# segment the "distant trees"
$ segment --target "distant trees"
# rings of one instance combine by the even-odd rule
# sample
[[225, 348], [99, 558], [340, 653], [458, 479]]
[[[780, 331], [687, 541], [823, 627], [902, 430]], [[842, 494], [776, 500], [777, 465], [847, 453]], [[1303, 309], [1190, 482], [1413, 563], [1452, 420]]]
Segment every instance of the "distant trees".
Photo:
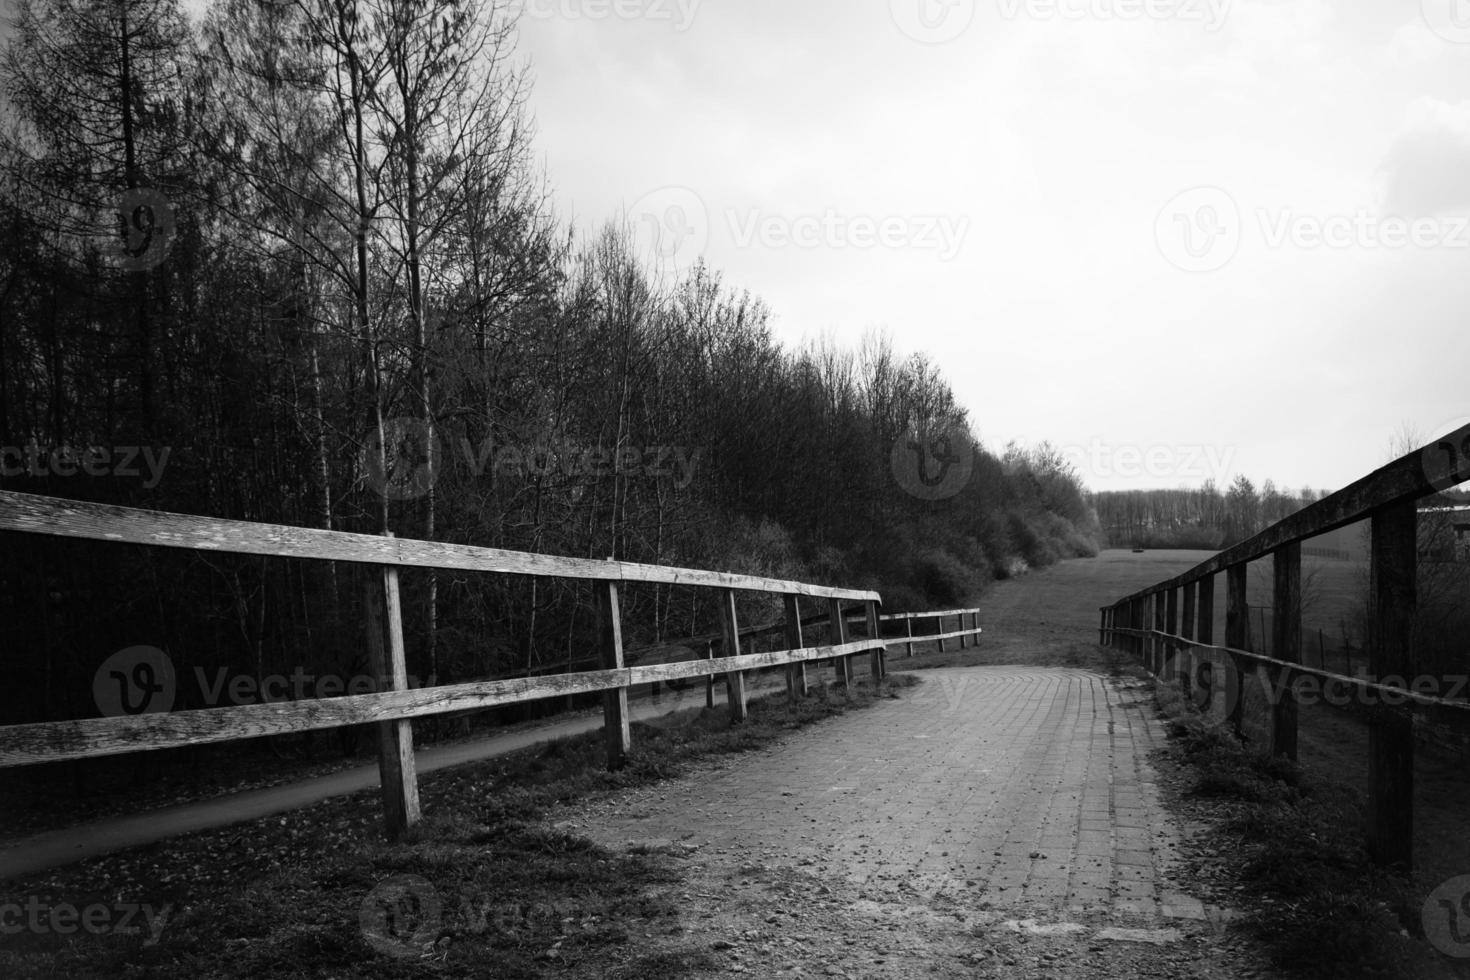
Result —
[[1272, 480], [1266, 480], [1259, 490], [1249, 478], [1239, 474], [1223, 493], [1212, 480], [1206, 480], [1199, 489], [1115, 491], [1090, 494], [1089, 502], [1095, 510], [1107, 543], [1115, 547], [1141, 544], [1147, 547], [1172, 547], [1210, 549], [1223, 548], [1247, 538], [1320, 498], [1320, 492], [1305, 489], [1296, 493], [1280, 490]]

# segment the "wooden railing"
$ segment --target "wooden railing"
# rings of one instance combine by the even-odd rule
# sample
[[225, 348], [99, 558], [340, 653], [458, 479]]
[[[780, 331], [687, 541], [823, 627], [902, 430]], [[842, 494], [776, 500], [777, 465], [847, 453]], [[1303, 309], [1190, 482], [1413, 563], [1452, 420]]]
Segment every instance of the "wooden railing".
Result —
[[[724, 675], [731, 718], [739, 722], [747, 716], [746, 671], [786, 665], [791, 697], [808, 694], [807, 663], [832, 660], [840, 683], [851, 684], [854, 657], [868, 653], [874, 678], [884, 677], [886, 646], [881, 634], [878, 593], [711, 571], [523, 553], [499, 549], [172, 514], [0, 491], [0, 530], [210, 552], [349, 562], [381, 567], [381, 578], [369, 584], [364, 604], [371, 669], [385, 688], [376, 693], [144, 714], [0, 726], [0, 767], [88, 758], [367, 723], [378, 724], [380, 772], [389, 834], [397, 837], [420, 817], [410, 720], [572, 694], [603, 692], [608, 765], [621, 768], [631, 745], [627, 695], [631, 685]], [[400, 568], [430, 568], [590, 580], [597, 597], [600, 670], [409, 689], [399, 583]], [[618, 586], [629, 581], [717, 589], [722, 657], [635, 666], [625, 664]], [[786, 611], [780, 628], [786, 649], [741, 655], [735, 591], [782, 594]], [[826, 605], [824, 620], [834, 625], [828, 645], [808, 647], [803, 636], [802, 599]], [[850, 640], [845, 604], [860, 604], [866, 637]], [[979, 634], [977, 628], [914, 640], [942, 640]]]
[[[1413, 711], [1458, 721], [1470, 717], [1470, 703], [1431, 696], [1416, 689], [1412, 631], [1416, 602], [1417, 500], [1470, 480], [1470, 425], [1429, 446], [1401, 458], [1173, 578], [1123, 598], [1101, 609], [1101, 643], [1137, 654], [1154, 675], [1179, 680], [1191, 693], [1203, 692], [1204, 707], [1241, 734], [1244, 708], [1240, 687], [1249, 676], [1259, 683], [1271, 704], [1270, 751], [1296, 760], [1299, 694], [1307, 684], [1333, 684], [1370, 704], [1368, 845], [1378, 864], [1413, 868]], [[1365, 519], [1371, 522], [1369, 638], [1369, 677], [1357, 679], [1301, 664], [1302, 540]], [[1270, 555], [1273, 562], [1272, 657], [1250, 651], [1247, 594], [1247, 564]], [[1225, 573], [1225, 645], [1214, 645], [1215, 575]], [[1238, 688], [1233, 693], [1225, 682], [1233, 673]]]

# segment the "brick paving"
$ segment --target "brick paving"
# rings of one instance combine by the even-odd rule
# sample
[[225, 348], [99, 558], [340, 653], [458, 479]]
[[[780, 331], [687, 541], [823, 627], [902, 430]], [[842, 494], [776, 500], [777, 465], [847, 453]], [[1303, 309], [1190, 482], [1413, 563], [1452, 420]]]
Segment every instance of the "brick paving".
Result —
[[723, 768], [635, 792], [568, 814], [579, 832], [613, 845], [645, 840], [678, 842], [728, 864], [758, 858], [841, 878], [875, 898], [904, 895], [928, 901], [947, 896], [971, 906], [1044, 917], [1145, 925], [1172, 918], [1202, 919], [1199, 903], [1171, 889], [1168, 874], [1180, 834], [1161, 804], [1147, 753], [1165, 738], [1141, 688], [1079, 669], [983, 666], [922, 671], [923, 684], [894, 699], [826, 721], [763, 751], [735, 757]]

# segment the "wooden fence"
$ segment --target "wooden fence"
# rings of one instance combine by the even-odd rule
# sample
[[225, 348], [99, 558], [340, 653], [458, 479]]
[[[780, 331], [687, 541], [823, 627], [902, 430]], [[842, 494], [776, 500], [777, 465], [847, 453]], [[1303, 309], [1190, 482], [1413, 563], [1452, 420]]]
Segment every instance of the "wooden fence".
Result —
[[[375, 693], [148, 714], [0, 726], [0, 767], [78, 759], [368, 723], [378, 724], [380, 770], [388, 833], [396, 837], [417, 821], [420, 813], [410, 720], [579, 693], [602, 692], [608, 765], [621, 768], [631, 744], [627, 697], [631, 685], [724, 675], [731, 719], [746, 718], [746, 672], [785, 665], [792, 698], [807, 694], [806, 664], [831, 660], [840, 683], [851, 684], [854, 657], [869, 653], [873, 677], [885, 676], [881, 619], [879, 593], [710, 571], [534, 554], [481, 547], [180, 515], [0, 491], [0, 530], [201, 551], [356, 563], [379, 567], [382, 575], [365, 590], [364, 605], [371, 669], [385, 688]], [[409, 689], [398, 576], [401, 568], [429, 568], [589, 580], [597, 598], [599, 670]], [[635, 666], [625, 664], [618, 586], [629, 581], [717, 589], [722, 657]], [[783, 595], [784, 622], [760, 629], [780, 629], [785, 649], [742, 655], [735, 599], [738, 589]], [[828, 645], [808, 647], [803, 638], [802, 600], [826, 607], [822, 620], [835, 624]], [[851, 640], [846, 605], [859, 605], [866, 636]], [[964, 639], [981, 631], [976, 627], [913, 640]], [[911, 616], [975, 616], [973, 609]]]
[[[1311, 685], [1330, 685], [1353, 692], [1370, 709], [1368, 843], [1373, 859], [1383, 865], [1413, 868], [1414, 712], [1438, 722], [1461, 723], [1470, 716], [1470, 703], [1433, 696], [1417, 690], [1412, 634], [1416, 602], [1418, 500], [1470, 479], [1470, 425], [1431, 445], [1396, 460], [1338, 492], [1316, 502], [1182, 574], [1101, 607], [1101, 642], [1137, 654], [1154, 675], [1179, 680], [1191, 693], [1203, 693], [1206, 712], [1223, 714], [1240, 735], [1244, 698], [1220, 682], [1232, 674], [1239, 684], [1252, 677], [1267, 694], [1271, 706], [1270, 751], [1296, 760], [1299, 696]], [[1302, 665], [1301, 570], [1302, 541], [1365, 518], [1371, 521], [1369, 662], [1368, 677], [1351, 677]], [[1250, 652], [1247, 592], [1247, 564], [1268, 556], [1273, 559], [1272, 657]], [[1225, 645], [1214, 644], [1215, 575], [1225, 573]]]

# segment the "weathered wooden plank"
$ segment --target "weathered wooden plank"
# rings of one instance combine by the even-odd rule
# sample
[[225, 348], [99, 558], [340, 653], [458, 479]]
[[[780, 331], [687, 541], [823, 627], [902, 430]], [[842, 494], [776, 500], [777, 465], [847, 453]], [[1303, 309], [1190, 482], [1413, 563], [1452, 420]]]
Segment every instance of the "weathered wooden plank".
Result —
[[[1179, 589], [1171, 589], [1166, 594], [1164, 631], [1171, 636], [1178, 633], [1179, 603]], [[1169, 681], [1177, 680], [1177, 648], [1168, 640], [1164, 640], [1162, 672]]]
[[[1412, 632], [1417, 604], [1417, 508], [1412, 500], [1379, 509], [1371, 519], [1369, 670], [1375, 679], [1393, 676], [1413, 678]], [[1413, 869], [1414, 760], [1412, 720], [1403, 712], [1378, 712], [1369, 722], [1369, 798], [1367, 835], [1370, 854], [1379, 865], [1398, 867], [1407, 872]]]
[[[881, 642], [882, 636], [878, 611], [877, 603], [872, 601], [865, 603], [868, 637]], [[870, 664], [871, 674], [875, 682], [880, 681], [885, 677], [886, 667], [884, 660], [886, 652], [886, 646], [881, 646], [870, 652]]]
[[920, 619], [956, 616], [974, 613], [978, 613], [980, 609], [950, 609], [952, 610], [882, 614], [879, 619], [885, 622], [909, 619]]
[[[842, 612], [840, 599], [834, 598], [828, 600], [830, 621], [832, 633], [831, 638], [835, 644], [845, 644], [848, 639], [847, 621]], [[851, 662], [845, 657], [834, 658], [835, 681], [845, 688], [850, 688], [852, 680]]]
[[[1281, 661], [1263, 654], [1222, 646], [1207, 645], [1197, 641], [1189, 645], [1197, 652], [1228, 655], [1245, 663], [1267, 667], [1281, 674], [1289, 684], [1301, 678], [1311, 678], [1354, 690], [1361, 696], [1373, 695], [1377, 699], [1370, 711], [1421, 709], [1445, 712], [1446, 716], [1470, 719], [1470, 701], [1450, 699], [1415, 691], [1410, 688], [1382, 684], [1362, 678], [1349, 676], [1299, 663]], [[1151, 631], [1118, 628], [1114, 631], [1123, 635], [1137, 635]], [[1183, 637], [1175, 637], [1181, 643]]]
[[[1180, 635], [1186, 640], [1194, 639], [1198, 615], [1197, 608], [1199, 586], [1198, 581], [1185, 585], [1183, 592]], [[1192, 697], [1195, 662], [1192, 649], [1186, 644], [1181, 644], [1178, 653], [1179, 662], [1178, 677], [1181, 688], [1186, 697]]]
[[984, 630], [979, 628], [958, 630], [939, 634], [922, 635], [916, 639], [924, 641], [946, 640], [969, 636], [975, 636], [982, 635]]
[[[706, 676], [706, 693], [707, 707], [712, 709], [714, 706], [714, 675], [712, 674]], [[713, 647], [713, 640], [706, 643], [705, 657], [706, 661], [714, 660]]]
[[[405, 718], [379, 722], [377, 726], [380, 784], [384, 808], [386, 835], [393, 840], [398, 839], [420, 820], [421, 810], [417, 784], [411, 720]], [[370, 670], [385, 688], [397, 692], [408, 690], [406, 655], [403, 638], [401, 601], [397, 568], [383, 568], [380, 586], [369, 581], [365, 592]]]
[[1198, 619], [1196, 637], [1201, 644], [1209, 645], [1214, 642], [1215, 577], [1211, 574], [1197, 580], [1198, 594]]
[[1176, 577], [1134, 594], [1141, 595], [1168, 588], [1266, 556], [1287, 543], [1296, 542], [1371, 517], [1378, 509], [1417, 499], [1470, 480], [1470, 424], [1427, 446], [1405, 455], [1337, 492], [1298, 511], [1247, 540], [1225, 550]]
[[[734, 591], [727, 589], [719, 592], [718, 605], [723, 635], [723, 649], [727, 653], [740, 654], [740, 638]], [[742, 723], [747, 717], [747, 710], [745, 675], [743, 671], [730, 671], [725, 675], [728, 706], [732, 723]]]
[[0, 767], [79, 759], [353, 725], [471, 711], [548, 698], [604, 691], [611, 688], [781, 666], [798, 659], [808, 662], [871, 652], [880, 641], [864, 639], [839, 646], [826, 646], [599, 671], [509, 679], [321, 699], [234, 706], [176, 712], [0, 726]]
[[1157, 634], [1152, 642], [1150, 670], [1157, 676], [1162, 676], [1164, 672], [1164, 663], [1167, 651], [1165, 642], [1161, 635], [1166, 633], [1166, 593], [1157, 593], [1152, 598], [1152, 605], [1153, 627]]
[[540, 576], [741, 589], [863, 601], [882, 598], [875, 592], [843, 589], [721, 572], [536, 554], [474, 546], [208, 518], [0, 491], [0, 530], [205, 551]]
[[[1248, 566], [1242, 563], [1226, 569], [1226, 626], [1225, 646], [1233, 650], [1251, 650], [1248, 598]], [[1232, 705], [1229, 720], [1237, 737], [1242, 736], [1243, 709], [1245, 698], [1244, 686], [1246, 675], [1238, 658], [1232, 655], [1232, 664], [1239, 681], [1239, 692]]]
[[[620, 602], [617, 583], [599, 582], [593, 586], [596, 592], [598, 616], [598, 641], [600, 665], [604, 670], [620, 670], [625, 666], [621, 622]], [[624, 767], [631, 747], [631, 734], [628, 710], [627, 690], [625, 686], [604, 690], [604, 733], [609, 771], [618, 771]]]
[[[1295, 542], [1282, 546], [1273, 553], [1273, 622], [1271, 655], [1274, 659], [1293, 663], [1301, 661], [1301, 543]], [[1296, 762], [1298, 754], [1298, 704], [1294, 688], [1288, 683], [1271, 683], [1273, 710], [1272, 752]]]
[[[792, 593], [784, 596], [785, 630], [785, 642], [789, 649], [798, 650], [805, 646], [800, 612], [800, 598]], [[787, 666], [787, 676], [788, 698], [794, 702], [809, 695], [810, 691], [805, 661], [797, 661]]]

